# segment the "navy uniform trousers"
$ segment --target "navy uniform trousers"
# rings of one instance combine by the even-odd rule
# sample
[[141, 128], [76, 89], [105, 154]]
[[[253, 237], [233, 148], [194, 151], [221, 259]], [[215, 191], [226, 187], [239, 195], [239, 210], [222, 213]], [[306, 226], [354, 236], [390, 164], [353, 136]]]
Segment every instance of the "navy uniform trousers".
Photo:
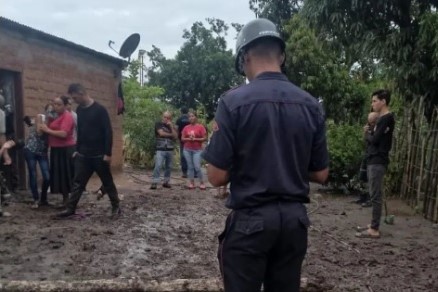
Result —
[[226, 292], [250, 292], [261, 291], [262, 283], [266, 292], [290, 292], [299, 291], [301, 268], [307, 249], [307, 242], [308, 228], [310, 224], [305, 206], [301, 203], [281, 201], [279, 202], [271, 202], [261, 206], [253, 208], [233, 210], [227, 218], [225, 229], [219, 236], [219, 243], [218, 258]]

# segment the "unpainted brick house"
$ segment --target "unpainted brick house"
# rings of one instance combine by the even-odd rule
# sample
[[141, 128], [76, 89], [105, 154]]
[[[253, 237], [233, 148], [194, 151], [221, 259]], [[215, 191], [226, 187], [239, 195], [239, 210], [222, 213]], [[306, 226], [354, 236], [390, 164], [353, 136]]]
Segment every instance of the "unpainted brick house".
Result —
[[[116, 169], [121, 169], [123, 164], [122, 137], [122, 117], [117, 115], [118, 93], [118, 88], [121, 81], [121, 72], [125, 63], [123, 60], [98, 52], [88, 48], [1, 17], [0, 18], [0, 84], [2, 92], [14, 115], [15, 123], [15, 137], [24, 138], [27, 132], [22, 121], [24, 115], [33, 116], [43, 111], [45, 105], [55, 97], [66, 93], [69, 83], [80, 82], [87, 88], [90, 96], [105, 106], [110, 114], [114, 134], [112, 166]], [[25, 175], [24, 160], [17, 154], [17, 162], [20, 180], [23, 186]]]

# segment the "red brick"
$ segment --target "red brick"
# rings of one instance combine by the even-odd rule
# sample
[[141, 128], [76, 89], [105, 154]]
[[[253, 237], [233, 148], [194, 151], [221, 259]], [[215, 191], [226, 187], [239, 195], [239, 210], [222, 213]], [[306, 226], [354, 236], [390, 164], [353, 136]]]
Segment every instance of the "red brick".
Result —
[[114, 70], [120, 70], [117, 65], [77, 51], [71, 48], [62, 46], [45, 41], [22, 37], [19, 33], [14, 33], [7, 30], [0, 30], [0, 68], [18, 72], [22, 72], [23, 104], [23, 111], [25, 115], [34, 115], [42, 110], [49, 100], [66, 93], [69, 83], [80, 82], [88, 89], [91, 96], [106, 107], [110, 115], [114, 133], [112, 166], [120, 170], [123, 164], [122, 142], [122, 119], [116, 116], [117, 94], [117, 88], [120, 78], [114, 78]]

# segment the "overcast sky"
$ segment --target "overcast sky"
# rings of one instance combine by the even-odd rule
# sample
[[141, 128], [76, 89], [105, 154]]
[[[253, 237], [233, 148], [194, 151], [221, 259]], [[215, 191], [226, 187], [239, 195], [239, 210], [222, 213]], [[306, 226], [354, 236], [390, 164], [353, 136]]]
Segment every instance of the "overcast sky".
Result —
[[[218, 18], [223, 20], [228, 24], [235, 22], [243, 24], [254, 18], [254, 14], [249, 8], [249, 0], [93, 0], [44, 0], [40, 1], [32, 0], [0, 0], [0, 15], [15, 21], [73, 42], [113, 56], [117, 56], [115, 52], [108, 48], [108, 41], [112, 40], [117, 51], [125, 39], [131, 34], [137, 32], [142, 36], [138, 49], [150, 50], [153, 44], [160, 48], [166, 57], [173, 57], [181, 46], [183, 42], [182, 35], [184, 29], [189, 29], [194, 22], [203, 21], [207, 18]], [[228, 38], [228, 47], [234, 47], [235, 30], [231, 28]], [[131, 57], [137, 57], [137, 51]]]

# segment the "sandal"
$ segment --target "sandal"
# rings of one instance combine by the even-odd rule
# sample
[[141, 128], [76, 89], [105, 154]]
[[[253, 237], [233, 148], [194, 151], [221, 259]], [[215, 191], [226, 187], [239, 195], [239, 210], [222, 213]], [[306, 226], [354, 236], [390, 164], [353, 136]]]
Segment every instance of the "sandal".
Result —
[[206, 190], [206, 186], [202, 183], [201, 185], [200, 183], [199, 189], [202, 190]]
[[187, 185], [187, 189], [192, 190], [195, 188], [194, 184], [191, 183]]
[[380, 238], [380, 233], [376, 235], [372, 234], [370, 234], [367, 230], [365, 231], [356, 233], [355, 236], [359, 238], [368, 238], [375, 239]]
[[362, 232], [367, 230], [372, 227], [371, 226], [369, 223], [367, 226], [356, 226], [355, 230], [358, 232]]

